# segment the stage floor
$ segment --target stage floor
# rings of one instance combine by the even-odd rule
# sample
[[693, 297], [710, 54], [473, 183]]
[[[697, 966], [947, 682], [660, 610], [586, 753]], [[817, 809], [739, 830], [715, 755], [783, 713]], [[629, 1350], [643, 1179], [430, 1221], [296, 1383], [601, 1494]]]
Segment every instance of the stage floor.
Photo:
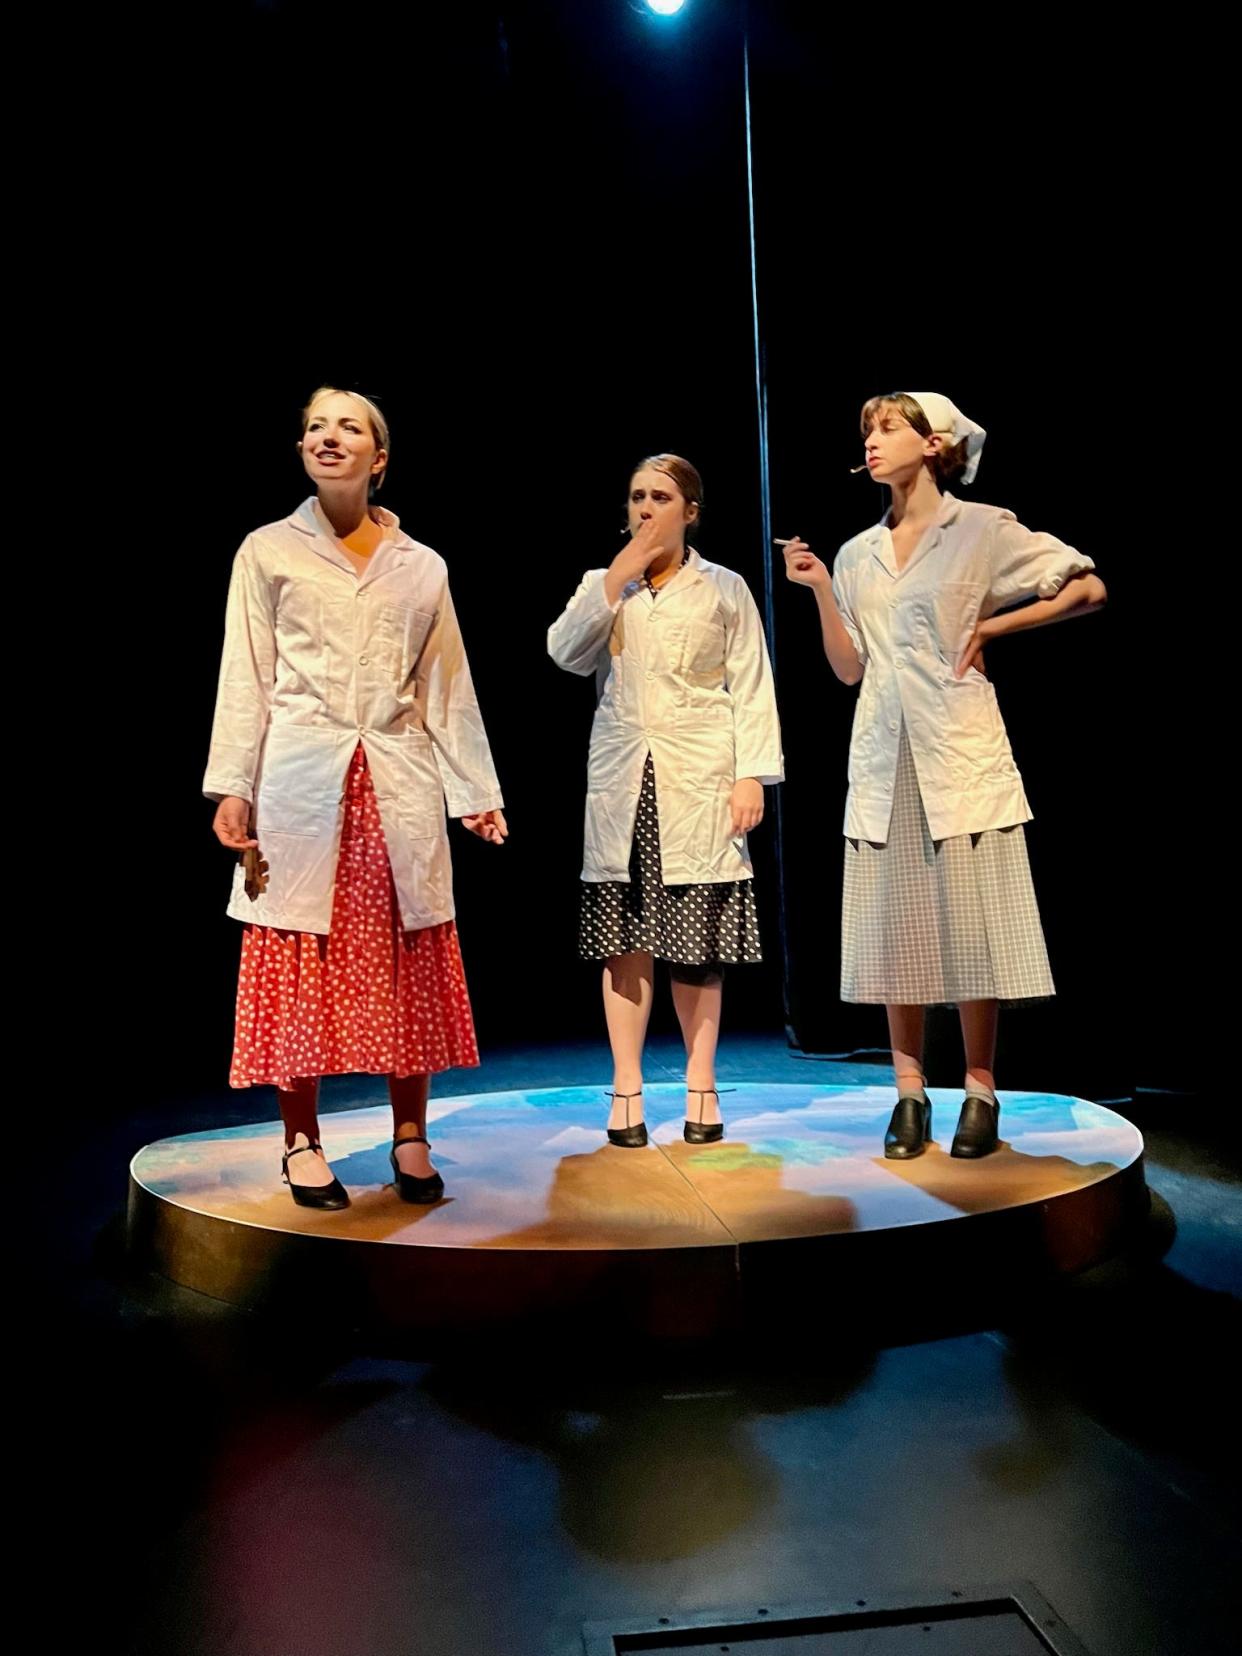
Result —
[[235, 1303], [259, 1306], [278, 1297], [337, 1294], [365, 1317], [423, 1327], [473, 1327], [614, 1300], [645, 1328], [703, 1333], [738, 1320], [747, 1293], [764, 1293], [797, 1260], [885, 1268], [912, 1248], [945, 1261], [958, 1250], [1008, 1250], [1015, 1269], [1078, 1270], [1108, 1255], [1142, 1189], [1142, 1138], [1134, 1126], [1102, 1105], [1038, 1092], [1002, 1094], [1002, 1149], [980, 1162], [956, 1161], [947, 1154], [961, 1094], [932, 1090], [939, 1141], [912, 1162], [886, 1162], [881, 1143], [893, 1096], [891, 1088], [743, 1082], [722, 1097], [728, 1136], [720, 1145], [690, 1146], [680, 1136], [685, 1092], [677, 1084], [652, 1084], [645, 1093], [651, 1144], [641, 1151], [612, 1148], [602, 1136], [607, 1101], [594, 1086], [499, 1092], [432, 1099], [429, 1128], [447, 1196], [430, 1209], [403, 1205], [389, 1182], [390, 1113], [384, 1105], [324, 1117], [325, 1147], [353, 1202], [345, 1212], [321, 1213], [296, 1207], [279, 1178], [281, 1129], [276, 1122], [162, 1140], [139, 1151], [131, 1166], [130, 1233], [136, 1256], [174, 1280]]

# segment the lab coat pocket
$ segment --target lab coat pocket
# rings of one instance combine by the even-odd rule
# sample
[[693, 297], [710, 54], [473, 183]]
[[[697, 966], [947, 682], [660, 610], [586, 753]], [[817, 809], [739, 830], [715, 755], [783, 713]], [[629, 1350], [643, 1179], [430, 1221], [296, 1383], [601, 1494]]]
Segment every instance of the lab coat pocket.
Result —
[[446, 832], [445, 802], [443, 788], [430, 738], [422, 729], [410, 729], [402, 739], [402, 775], [397, 801], [398, 812], [403, 833], [412, 839], [428, 839], [443, 836]]
[[443, 797], [441, 795], [434, 798], [404, 797], [399, 804], [398, 813], [403, 834], [411, 841], [432, 840], [445, 836], [446, 827]]
[[384, 603], [377, 610], [368, 649], [385, 670], [398, 676], [403, 683], [413, 670], [434, 620], [433, 614], [408, 606]]
[[287, 730], [275, 725], [268, 734], [257, 793], [255, 817], [257, 833], [265, 852], [270, 835], [313, 837], [324, 832], [328, 824], [329, 808], [334, 821], [336, 809], [335, 797], [329, 802], [325, 779], [324, 748], [313, 732], [298, 726]]
[[448, 915], [452, 910], [452, 874], [443, 797], [438, 793], [434, 796], [405, 794], [398, 807], [399, 843], [389, 845], [389, 855], [403, 912], [413, 916], [413, 930], [435, 922], [431, 917]]
[[668, 629], [669, 644], [675, 670], [693, 682], [711, 680], [722, 676], [725, 651], [725, 633], [723, 623], [716, 618], [679, 621]]

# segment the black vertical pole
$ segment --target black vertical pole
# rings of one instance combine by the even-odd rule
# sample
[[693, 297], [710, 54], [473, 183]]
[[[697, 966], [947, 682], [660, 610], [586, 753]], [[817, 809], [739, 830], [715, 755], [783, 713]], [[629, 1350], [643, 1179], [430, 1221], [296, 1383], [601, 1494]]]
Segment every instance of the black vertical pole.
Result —
[[[766, 363], [761, 329], [757, 271], [753, 143], [748, 6], [743, 3], [743, 55], [746, 167], [751, 295], [761, 519], [761, 566], [763, 573], [763, 620], [774, 677], [778, 674], [775, 628], [773, 551], [769, 468]], [[783, 830], [783, 800], [780, 788], [774, 790], [775, 852], [778, 892], [777, 924], [781, 962], [782, 1007], [787, 1042], [796, 1045], [790, 1014], [789, 991], [790, 982]]]

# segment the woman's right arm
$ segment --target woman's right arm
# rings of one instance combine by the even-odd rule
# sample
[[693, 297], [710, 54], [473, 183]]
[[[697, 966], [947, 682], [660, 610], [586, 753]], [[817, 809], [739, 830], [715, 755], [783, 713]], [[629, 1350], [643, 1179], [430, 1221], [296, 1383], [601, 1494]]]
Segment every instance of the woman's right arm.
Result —
[[594, 571], [586, 575], [560, 617], [549, 628], [547, 639], [548, 652], [557, 665], [567, 671], [584, 676], [594, 673], [599, 655], [605, 647], [612, 629], [618, 604], [608, 602], [604, 589], [605, 571]]
[[796, 537], [785, 545], [784, 551], [787, 577], [795, 583], [810, 587], [815, 595], [819, 614], [824, 652], [835, 674], [844, 684], [855, 685], [861, 681], [865, 667], [865, 651], [857, 628], [848, 624], [839, 596], [835, 593], [832, 578], [823, 562], [813, 554], [808, 544]]
[[607, 570], [587, 575], [563, 613], [548, 631], [548, 652], [559, 667], [582, 676], [590, 676], [595, 670], [599, 656], [606, 647], [624, 589], [643, 574], [664, 550], [652, 523], [649, 519], [617, 554]]
[[246, 849], [256, 843], [248, 833], [256, 779], [275, 678], [275, 616], [270, 590], [259, 565], [253, 539], [247, 538], [234, 562], [226, 613], [225, 636], [209, 759], [203, 786], [204, 794], [219, 804], [214, 825], [218, 838], [231, 849]]

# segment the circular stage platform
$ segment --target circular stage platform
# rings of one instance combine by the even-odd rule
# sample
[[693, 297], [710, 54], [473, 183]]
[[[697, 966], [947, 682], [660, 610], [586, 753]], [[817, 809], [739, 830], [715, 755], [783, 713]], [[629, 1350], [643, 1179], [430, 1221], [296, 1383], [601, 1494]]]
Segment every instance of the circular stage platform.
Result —
[[355, 1325], [425, 1332], [490, 1330], [546, 1317], [604, 1329], [697, 1337], [764, 1325], [795, 1301], [805, 1314], [827, 1315], [841, 1298], [893, 1287], [937, 1295], [952, 1270], [1014, 1282], [1081, 1270], [1114, 1253], [1147, 1206], [1140, 1133], [1128, 1120], [1099, 1105], [1055, 1094], [1002, 1093], [1002, 1148], [981, 1162], [957, 1161], [946, 1153], [962, 1095], [932, 1090], [937, 1142], [914, 1162], [886, 1162], [881, 1143], [893, 1099], [892, 1088], [739, 1083], [723, 1096], [728, 1138], [714, 1146], [690, 1146], [681, 1137], [684, 1089], [668, 1083], [645, 1090], [651, 1144], [643, 1151], [614, 1148], [603, 1137], [606, 1103], [598, 1086], [432, 1098], [429, 1130], [447, 1197], [429, 1209], [404, 1205], [388, 1182], [391, 1117], [387, 1104], [323, 1116], [324, 1147], [353, 1201], [345, 1212], [320, 1213], [296, 1207], [279, 1178], [281, 1126], [266, 1124], [167, 1139], [141, 1149], [130, 1166], [129, 1237], [134, 1259], [179, 1283], [242, 1307], [280, 1311], [307, 1304], [334, 1309]]

